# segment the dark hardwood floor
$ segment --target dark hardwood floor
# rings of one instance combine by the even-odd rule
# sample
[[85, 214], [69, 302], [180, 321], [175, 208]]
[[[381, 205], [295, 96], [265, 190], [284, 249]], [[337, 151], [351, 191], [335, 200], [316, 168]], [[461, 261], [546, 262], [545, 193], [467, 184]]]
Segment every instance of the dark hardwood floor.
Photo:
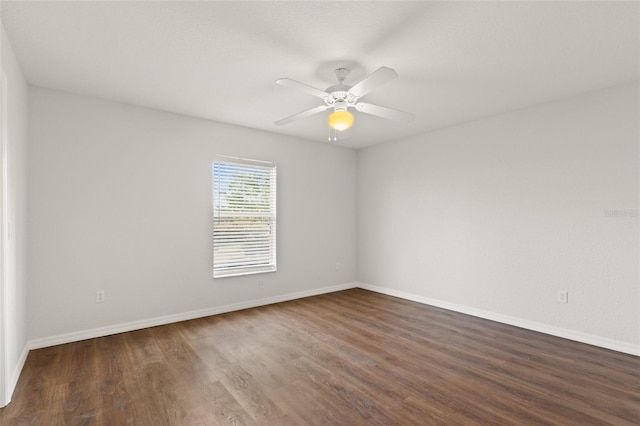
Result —
[[297, 425], [320, 424], [361, 425], [395, 424], [400, 425], [457, 424], [526, 425], [640, 425], [640, 358], [631, 356], [362, 290], [356, 289], [32, 351], [29, 355], [11, 404], [0, 411], [0, 425]]

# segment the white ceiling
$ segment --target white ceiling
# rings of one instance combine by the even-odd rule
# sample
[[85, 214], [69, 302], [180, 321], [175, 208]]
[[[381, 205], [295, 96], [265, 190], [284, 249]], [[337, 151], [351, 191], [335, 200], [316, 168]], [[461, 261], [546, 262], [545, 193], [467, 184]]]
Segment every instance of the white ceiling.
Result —
[[36, 85], [179, 113], [319, 141], [328, 140], [327, 112], [279, 128], [273, 122], [323, 102], [303, 92], [274, 84], [276, 78], [287, 77], [324, 89], [335, 83], [333, 69], [343, 66], [353, 69], [346, 83], [351, 84], [383, 65], [396, 69], [399, 77], [364, 97], [364, 101], [412, 112], [417, 116], [413, 123], [401, 124], [357, 113], [354, 127], [340, 145], [358, 148], [638, 79], [640, 72], [640, 2], [309, 2], [64, 1], [1, 1], [2, 20], [28, 82]]

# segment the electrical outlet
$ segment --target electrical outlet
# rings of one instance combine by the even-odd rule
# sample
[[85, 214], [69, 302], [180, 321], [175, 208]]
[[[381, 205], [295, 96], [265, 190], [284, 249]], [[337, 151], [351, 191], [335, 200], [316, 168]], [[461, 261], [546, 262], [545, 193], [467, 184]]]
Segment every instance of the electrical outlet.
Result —
[[559, 291], [557, 297], [558, 302], [561, 303], [568, 303], [568, 291]]
[[103, 290], [98, 290], [96, 293], [96, 303], [104, 303], [105, 299], [105, 291]]
[[340, 270], [342, 265], [341, 264], [340, 262], [336, 262], [335, 267], [336, 270]]

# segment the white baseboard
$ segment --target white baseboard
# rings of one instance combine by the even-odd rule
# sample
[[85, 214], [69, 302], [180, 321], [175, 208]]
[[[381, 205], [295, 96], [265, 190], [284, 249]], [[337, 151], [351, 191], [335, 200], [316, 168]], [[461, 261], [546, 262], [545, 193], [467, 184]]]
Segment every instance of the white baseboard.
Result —
[[29, 351], [28, 344], [24, 346], [17, 363], [11, 376], [9, 386], [10, 386], [9, 391], [10, 391], [9, 395], [9, 399], [10, 399], [17, 384], [18, 380], [23, 368], [27, 358]]
[[562, 328], [509, 316], [429, 298], [380, 286], [376, 286], [364, 283], [358, 283], [357, 287], [375, 292], [392, 296], [469, 315], [502, 323], [563, 338], [637, 356], [640, 356], [640, 345], [635, 345], [631, 343], [619, 341], [569, 329]]
[[4, 407], [10, 403], [18, 381], [20, 375], [24, 366], [29, 350], [26, 344], [22, 351], [15, 367], [8, 379], [10, 381], [5, 385], [7, 386], [6, 390], [5, 401], [0, 401], [0, 408]]
[[113, 325], [57, 335], [31, 340], [27, 343], [27, 348], [31, 350], [78, 341], [131, 331], [193, 319], [235, 311], [272, 304], [328, 293], [354, 288], [358, 283], [348, 283], [292, 293], [244, 302], [192, 311]]

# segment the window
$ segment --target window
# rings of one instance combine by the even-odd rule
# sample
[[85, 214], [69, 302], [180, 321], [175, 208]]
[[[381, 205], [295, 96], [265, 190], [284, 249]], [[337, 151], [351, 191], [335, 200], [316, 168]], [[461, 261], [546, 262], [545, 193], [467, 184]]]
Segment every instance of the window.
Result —
[[213, 163], [213, 206], [214, 210], [213, 227], [213, 278], [276, 271], [276, 169], [275, 164], [261, 161], [238, 159], [227, 161], [217, 161]]

